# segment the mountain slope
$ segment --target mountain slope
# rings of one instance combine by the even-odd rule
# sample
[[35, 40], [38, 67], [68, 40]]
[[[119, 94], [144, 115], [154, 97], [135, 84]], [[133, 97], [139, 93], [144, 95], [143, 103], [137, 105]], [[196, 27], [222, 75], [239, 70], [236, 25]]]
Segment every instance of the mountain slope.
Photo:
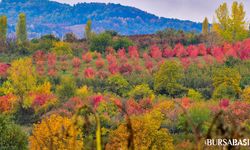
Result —
[[73, 6], [47, 0], [3, 0], [0, 3], [0, 15], [4, 14], [8, 16], [9, 26], [10, 32], [14, 32], [17, 19], [19, 13], [22, 12], [26, 13], [27, 17], [27, 22], [29, 34], [30, 37], [35, 37], [44, 34], [53, 33], [57, 35], [57, 36], [61, 36], [68, 32], [75, 32], [79, 37], [83, 36], [84, 29], [84, 25], [88, 19], [91, 19], [93, 23], [93, 28], [96, 32], [100, 32], [104, 30], [115, 30], [122, 34], [128, 35], [135, 34], [146, 34], [153, 33], [160, 29], [169, 28], [181, 29], [187, 31], [201, 31], [201, 24], [196, 23], [189, 21], [183, 21], [175, 19], [161, 18], [138, 9], [133, 7], [124, 6], [117, 4], [91, 3], [80, 3]]

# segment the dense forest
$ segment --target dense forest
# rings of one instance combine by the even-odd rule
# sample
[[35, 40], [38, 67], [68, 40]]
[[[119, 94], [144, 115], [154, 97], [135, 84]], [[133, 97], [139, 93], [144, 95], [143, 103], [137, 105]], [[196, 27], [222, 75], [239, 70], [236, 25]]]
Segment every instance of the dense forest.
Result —
[[[238, 149], [247, 150], [247, 142], [242, 139], [250, 139], [250, 34], [243, 4], [234, 1], [231, 8], [225, 3], [221, 4], [214, 14], [218, 20], [210, 24], [206, 17], [202, 24], [202, 31], [197, 33], [169, 28], [159, 30], [153, 34], [125, 36], [114, 30], [106, 30], [100, 33], [93, 30], [93, 20], [86, 20], [85, 30], [83, 39], [78, 38], [74, 33], [66, 33], [62, 39], [51, 33], [37, 38], [28, 39], [29, 26], [32, 22], [28, 18], [32, 13], [19, 13], [15, 28], [15, 38], [9, 38], [9, 15], [1, 15], [0, 21], [0, 150], [94, 150], [177, 150], [181, 149], [190, 150]], [[220, 146], [210, 146], [206, 143], [206, 139], [225, 139], [225, 143]], [[236, 139], [235, 144], [230, 144], [232, 139]], [[27, 0], [17, 2], [27, 4]], [[18, 3], [13, 0], [9, 2]], [[7, 4], [7, 0], [2, 2]]]

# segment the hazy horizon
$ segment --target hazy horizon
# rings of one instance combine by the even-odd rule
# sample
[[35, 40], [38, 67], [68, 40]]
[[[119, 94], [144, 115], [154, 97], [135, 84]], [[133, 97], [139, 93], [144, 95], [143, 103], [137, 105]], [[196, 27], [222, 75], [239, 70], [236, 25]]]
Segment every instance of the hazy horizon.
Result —
[[[189, 20], [197, 22], [202, 22], [204, 18], [204, 17], [208, 17], [210, 22], [212, 22], [214, 17], [214, 13], [216, 9], [221, 3], [225, 2], [229, 2], [231, 8], [231, 2], [232, 4], [233, 0], [212, 0], [213, 2], [210, 0], [160, 0], [154, 1], [156, 0], [144, 0], [143, 2], [140, 0], [52, 0], [63, 3], [71, 4], [71, 5], [83, 2], [92, 2], [113, 3], [120, 4], [128, 6], [132, 6], [156, 15], [160, 17], [175, 18], [185, 20]], [[250, 19], [250, 7], [246, 7], [246, 6], [250, 6], [250, 1], [246, 0], [238, 0], [239, 2], [243, 2], [245, 7], [247, 21], [249, 21]]]

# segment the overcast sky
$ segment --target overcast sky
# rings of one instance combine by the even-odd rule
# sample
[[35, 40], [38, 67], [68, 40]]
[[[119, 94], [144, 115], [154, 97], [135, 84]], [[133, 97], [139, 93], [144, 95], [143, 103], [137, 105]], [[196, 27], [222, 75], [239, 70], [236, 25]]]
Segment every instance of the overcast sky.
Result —
[[[187, 20], [198, 21], [202, 21], [206, 15], [208, 17], [210, 22], [213, 20], [214, 13], [216, 8], [223, 2], [227, 2], [231, 4], [233, 0], [53, 0], [59, 2], [71, 4], [75, 4], [81, 2], [90, 2], [119, 3], [123, 5], [132, 6], [136, 7], [143, 10], [161, 17], [175, 18]], [[245, 9], [247, 12], [247, 17], [246, 15], [248, 22], [250, 19], [250, 0], [237, 0], [244, 3]]]

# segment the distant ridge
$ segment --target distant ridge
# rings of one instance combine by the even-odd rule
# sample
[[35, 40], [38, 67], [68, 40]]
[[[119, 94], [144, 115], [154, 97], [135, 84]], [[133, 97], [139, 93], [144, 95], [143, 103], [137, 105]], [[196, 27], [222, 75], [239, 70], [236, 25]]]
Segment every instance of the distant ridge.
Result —
[[0, 15], [7, 15], [9, 23], [9, 32], [13, 34], [15, 31], [15, 25], [17, 21], [18, 14], [22, 12], [26, 13], [27, 17], [27, 22], [29, 34], [29, 37], [37, 37], [41, 35], [46, 34], [53, 33], [60, 37], [69, 32], [74, 32], [77, 36], [82, 37], [84, 30], [84, 26], [87, 20], [91, 19], [93, 23], [93, 27], [94, 31], [99, 32], [106, 30], [115, 30], [119, 33], [124, 35], [145, 34], [150, 34], [162, 29], [167, 28], [181, 29], [185, 31], [192, 31], [201, 32], [201, 24], [190, 21], [182, 21], [182, 20], [159, 17], [136, 8], [127, 6], [123, 6], [119, 4], [115, 4], [109, 3], [110, 4], [100, 3], [80, 3], [72, 6], [70, 5], [47, 0], [3, 0], [0, 3]]

